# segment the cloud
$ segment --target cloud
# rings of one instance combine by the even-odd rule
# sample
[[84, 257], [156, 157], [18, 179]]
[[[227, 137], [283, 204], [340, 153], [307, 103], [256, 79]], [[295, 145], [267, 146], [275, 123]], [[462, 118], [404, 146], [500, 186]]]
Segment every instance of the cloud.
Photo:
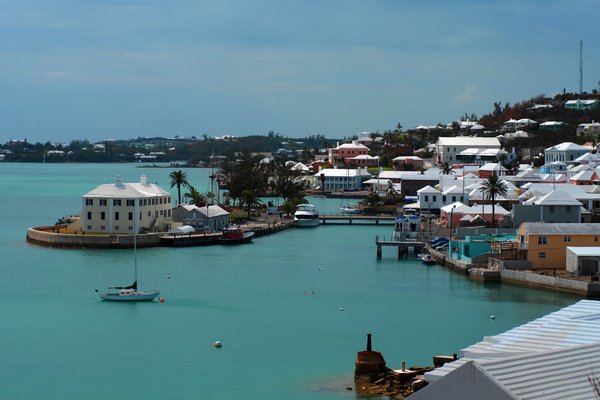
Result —
[[477, 85], [473, 84], [467, 84], [464, 89], [463, 92], [456, 97], [456, 101], [461, 104], [468, 104], [473, 102], [477, 99], [476, 95], [477, 89]]

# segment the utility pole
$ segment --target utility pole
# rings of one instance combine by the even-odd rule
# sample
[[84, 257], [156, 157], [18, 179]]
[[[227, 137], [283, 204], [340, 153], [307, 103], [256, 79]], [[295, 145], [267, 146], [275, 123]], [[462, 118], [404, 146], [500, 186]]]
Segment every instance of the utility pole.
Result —
[[582, 94], [583, 92], [582, 88], [583, 70], [583, 64], [582, 45], [582, 40], [580, 40], [580, 52], [579, 71], [579, 93]]

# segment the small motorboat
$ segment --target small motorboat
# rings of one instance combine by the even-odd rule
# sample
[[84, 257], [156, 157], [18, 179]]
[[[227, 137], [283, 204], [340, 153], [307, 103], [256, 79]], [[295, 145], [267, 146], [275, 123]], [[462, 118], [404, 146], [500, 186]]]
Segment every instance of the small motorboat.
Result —
[[419, 255], [419, 257], [422, 263], [426, 265], [432, 265], [436, 263], [436, 261], [434, 257], [430, 254], [421, 254], [423, 255]]
[[230, 226], [223, 229], [221, 238], [219, 240], [220, 243], [225, 244], [234, 244], [249, 243], [253, 238], [256, 232], [248, 230], [244, 230], [239, 226]]

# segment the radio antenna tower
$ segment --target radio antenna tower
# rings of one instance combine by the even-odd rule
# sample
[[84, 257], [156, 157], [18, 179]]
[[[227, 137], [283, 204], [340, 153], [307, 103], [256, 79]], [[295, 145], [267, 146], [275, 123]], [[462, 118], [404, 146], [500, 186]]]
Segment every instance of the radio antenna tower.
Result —
[[580, 40], [580, 52], [579, 71], [579, 93], [582, 94], [583, 90], [582, 92], [583, 68], [583, 64], [582, 45], [582, 40]]

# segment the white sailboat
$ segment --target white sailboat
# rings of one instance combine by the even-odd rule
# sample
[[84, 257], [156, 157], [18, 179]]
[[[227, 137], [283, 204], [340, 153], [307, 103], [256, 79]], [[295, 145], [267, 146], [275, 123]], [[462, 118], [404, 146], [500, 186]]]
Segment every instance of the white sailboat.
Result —
[[137, 255], [137, 233], [134, 237], [134, 281], [132, 285], [121, 287], [109, 287], [107, 291], [103, 293], [96, 289], [95, 291], [97, 292], [101, 299], [109, 301], [151, 301], [159, 295], [160, 291], [156, 289], [150, 292], [145, 292], [139, 291], [137, 286], [138, 280]]

